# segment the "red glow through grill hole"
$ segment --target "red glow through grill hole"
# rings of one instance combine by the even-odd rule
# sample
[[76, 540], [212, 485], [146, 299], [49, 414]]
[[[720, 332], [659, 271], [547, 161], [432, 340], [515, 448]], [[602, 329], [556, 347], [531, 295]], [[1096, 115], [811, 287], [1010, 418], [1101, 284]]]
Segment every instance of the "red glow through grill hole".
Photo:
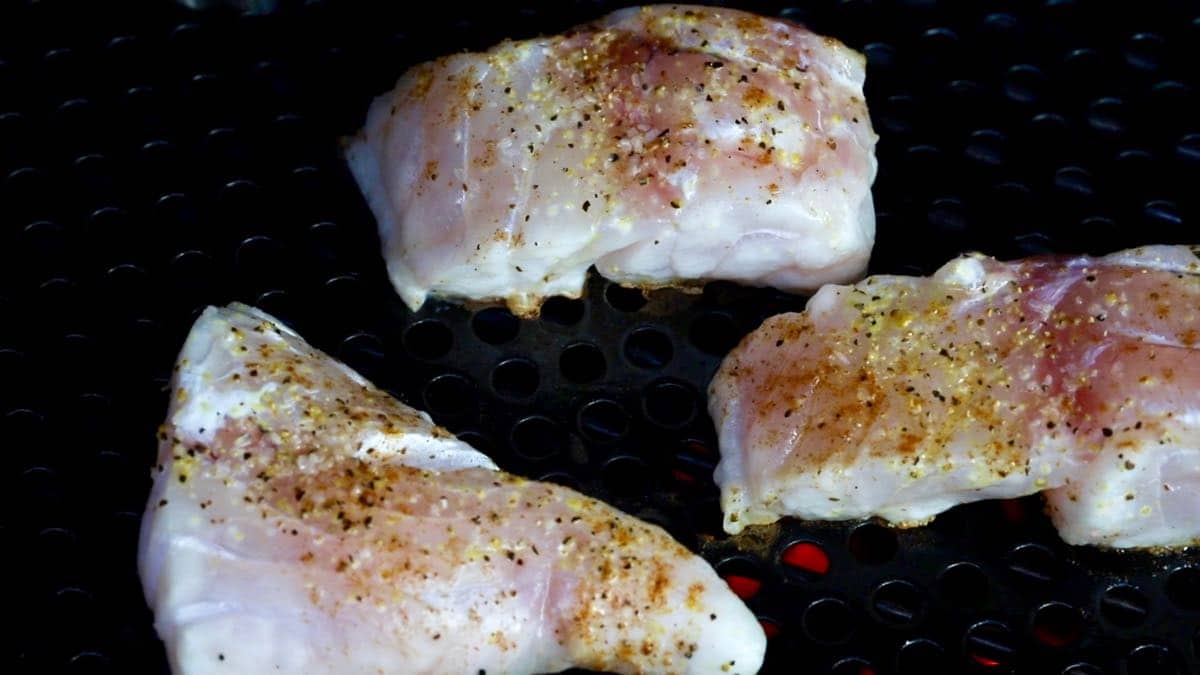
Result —
[[1012, 499], [1000, 501], [1001, 513], [1006, 521], [1016, 524], [1024, 521], [1026, 517], [1025, 509], [1020, 500]]
[[771, 619], [760, 618], [759, 622], [767, 638], [770, 639], [775, 638], [781, 631], [780, 625]]
[[780, 559], [788, 566], [815, 574], [822, 575], [828, 573], [830, 566], [830, 560], [825, 551], [817, 544], [810, 542], [797, 542], [785, 548]]
[[680, 469], [672, 469], [672, 474], [675, 480], [681, 483], [687, 484], [689, 485], [695, 483], [695, 477]]
[[1053, 602], [1044, 604], [1036, 610], [1032, 622], [1032, 632], [1035, 639], [1045, 645], [1057, 648], [1066, 646], [1073, 643], [1079, 639], [1082, 633], [1083, 626], [1082, 617], [1078, 609], [1064, 603]]
[[733, 592], [741, 599], [747, 600], [755, 596], [761, 590], [762, 582], [757, 579], [751, 577], [735, 574], [728, 574], [723, 577]]

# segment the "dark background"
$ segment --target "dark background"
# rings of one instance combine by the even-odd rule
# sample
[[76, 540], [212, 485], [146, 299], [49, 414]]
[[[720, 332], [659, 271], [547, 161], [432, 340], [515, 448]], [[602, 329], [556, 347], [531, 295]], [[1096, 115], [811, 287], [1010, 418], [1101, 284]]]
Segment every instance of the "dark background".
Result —
[[[136, 536], [173, 358], [196, 313], [206, 304], [242, 300], [277, 314], [309, 339], [488, 452], [507, 470], [571, 484], [666, 527], [737, 581], [772, 632], [769, 672], [924, 673], [940, 662], [951, 672], [1151, 674], [1200, 671], [1200, 577], [1194, 552], [1155, 557], [1065, 547], [1046, 522], [1038, 498], [963, 506], [916, 530], [896, 532], [871, 524], [812, 525], [789, 521], [738, 548], [723, 538], [711, 470], [717, 456], [703, 391], [725, 350], [767, 315], [803, 307], [803, 298], [714, 282], [701, 295], [641, 294], [593, 278], [583, 301], [553, 300], [539, 321], [518, 321], [500, 309], [473, 311], [433, 301], [411, 315], [386, 281], [372, 219], [336, 151], [336, 138], [357, 130], [371, 97], [388, 89], [407, 65], [451, 51], [561, 30], [620, 5], [607, 2], [435, 3], [404, 11], [392, 3], [287, 3], [270, 17], [193, 12], [166, 2], [0, 2], [0, 463], [0, 533], [11, 566], [3, 657], [13, 672], [167, 672], [134, 569]], [[751, 2], [746, 8], [789, 16], [868, 54], [867, 100], [879, 135], [878, 236], [871, 271], [926, 274], [964, 249], [1012, 257], [1041, 252], [1102, 252], [1145, 243], [1195, 243], [1200, 136], [1194, 63], [1200, 36], [1200, 6], [1193, 2], [1076, 2], [822, 1], [786, 8]], [[810, 541], [830, 560], [827, 573], [792, 547]]]

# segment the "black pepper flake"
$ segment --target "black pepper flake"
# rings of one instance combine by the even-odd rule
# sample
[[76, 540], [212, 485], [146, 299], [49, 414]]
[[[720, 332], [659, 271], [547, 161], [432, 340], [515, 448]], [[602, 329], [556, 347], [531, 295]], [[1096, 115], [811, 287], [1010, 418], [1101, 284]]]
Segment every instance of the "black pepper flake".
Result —
[[670, 204], [673, 208], [678, 209], [682, 208], [681, 207], [681, 203], [677, 200], [671, 200]]
[[590, 206], [590, 201], [585, 200], [582, 205], [582, 209], [585, 213], [589, 210]]
[[1110, 437], [1113, 435], [1113, 431], [1111, 428], [1105, 427], [1103, 428], [1102, 429], [1102, 434], [1106, 437]]
[[704, 63], [707, 68], [717, 69], [724, 67], [724, 63], [720, 61], [709, 61]]
[[223, 653], [219, 653], [218, 655], [218, 659], [219, 661], [223, 661], [225, 660], [225, 656]]

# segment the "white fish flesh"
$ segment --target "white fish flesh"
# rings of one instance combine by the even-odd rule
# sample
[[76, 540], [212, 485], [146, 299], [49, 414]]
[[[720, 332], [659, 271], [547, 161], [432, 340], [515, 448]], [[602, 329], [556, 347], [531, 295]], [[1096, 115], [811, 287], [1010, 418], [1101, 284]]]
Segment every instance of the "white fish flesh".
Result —
[[522, 673], [559, 671], [574, 666], [620, 673], [756, 673], [765, 652], [765, 636], [755, 617], [708, 565], [661, 530], [565, 487], [525, 480], [498, 470], [492, 461], [307, 343], [286, 327], [255, 309], [236, 305], [207, 309], [196, 322], [179, 357], [140, 542], [138, 570], [175, 673]]
[[710, 409], [719, 431], [722, 459], [716, 471], [728, 532], [785, 516], [833, 520], [878, 516], [901, 525], [918, 524], [957, 504], [988, 498], [1014, 497], [1046, 490], [1053, 520], [1067, 542], [1118, 547], [1180, 546], [1200, 540], [1200, 260], [1187, 247], [1145, 247], [1101, 257], [1045, 257], [1006, 263], [972, 254], [948, 263], [930, 278], [876, 275], [850, 286], [827, 285], [812, 297], [805, 312], [772, 317], [729, 354], [710, 387]]
[[662, 5], [622, 10], [560, 35], [500, 44], [486, 52], [456, 54], [414, 67], [370, 106], [364, 129], [344, 144], [348, 163], [376, 218], [391, 279], [403, 300], [415, 309], [431, 294], [460, 300], [505, 301], [518, 313], [532, 313], [548, 295], [580, 295], [590, 265], [609, 280], [646, 287], [690, 285], [717, 278], [796, 291], [857, 279], [865, 269], [874, 239], [874, 216], [870, 188], [876, 174], [875, 142], [863, 95], [865, 59], [857, 52], [787, 21], [714, 7]]

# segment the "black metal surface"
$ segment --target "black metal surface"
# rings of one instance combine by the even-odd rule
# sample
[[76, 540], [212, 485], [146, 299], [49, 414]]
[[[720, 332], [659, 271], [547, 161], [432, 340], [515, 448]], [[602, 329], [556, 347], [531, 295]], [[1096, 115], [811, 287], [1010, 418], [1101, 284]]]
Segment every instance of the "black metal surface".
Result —
[[[702, 393], [723, 352], [767, 315], [803, 307], [803, 298], [715, 283], [694, 297], [665, 291], [644, 297], [594, 278], [583, 301], [553, 300], [540, 321], [518, 321], [500, 309], [471, 310], [435, 302], [411, 316], [386, 282], [370, 215], [337, 155], [335, 139], [357, 129], [370, 97], [387, 89], [407, 65], [442, 53], [562, 29], [612, 8], [604, 1], [425, 9], [431, 17], [391, 16], [366, 3], [295, 4], [265, 18], [192, 12], [169, 3], [71, 3], [47, 1], [0, 5], [0, 433], [4, 507], [0, 530], [14, 569], [5, 659], [19, 672], [166, 672], [134, 567], [136, 535], [173, 357], [199, 308], [236, 299], [257, 304], [482, 449], [512, 472], [569, 483], [661, 525], [704, 554], [738, 587], [770, 628], [769, 672], [926, 673], [937, 662], [954, 672], [1158, 674], [1200, 672], [1200, 573], [1194, 553], [1121, 555], [1061, 545], [1034, 498], [959, 507], [924, 528], [898, 532], [868, 524], [816, 525], [789, 521], [737, 543], [724, 539], [710, 473], [717, 455]], [[1049, 250], [1102, 252], [1140, 243], [1195, 242], [1200, 131], [1193, 58], [1200, 31], [1200, 8], [1194, 3], [1141, 2], [1108, 14], [1098, 3], [832, 2], [824, 0], [782, 12], [867, 52], [869, 105], [879, 135], [878, 236], [872, 271], [925, 274], [964, 248], [1010, 257]]]

